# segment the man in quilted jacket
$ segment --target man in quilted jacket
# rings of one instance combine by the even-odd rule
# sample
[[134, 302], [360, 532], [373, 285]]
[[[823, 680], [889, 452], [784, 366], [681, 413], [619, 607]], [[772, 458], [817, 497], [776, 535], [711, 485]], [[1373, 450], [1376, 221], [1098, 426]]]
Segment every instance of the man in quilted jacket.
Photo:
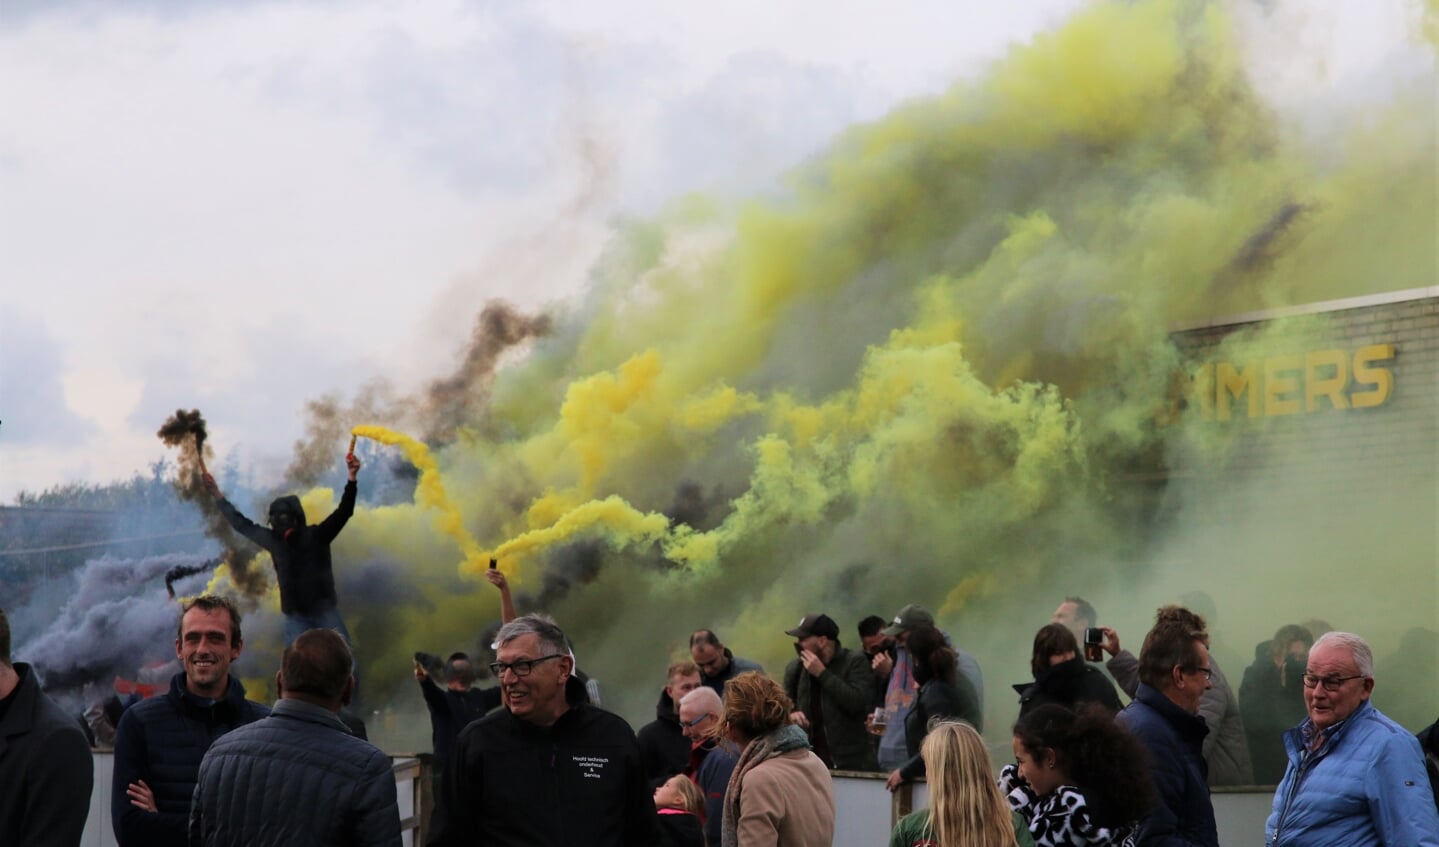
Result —
[[111, 800], [112, 822], [119, 847], [180, 847], [187, 843], [187, 825], [192, 796], [201, 760], [212, 743], [227, 732], [266, 716], [268, 707], [246, 700], [244, 686], [230, 674], [231, 663], [239, 658], [243, 647], [240, 613], [227, 599], [206, 594], [183, 605], [175, 646], [184, 670], [172, 677], [168, 693], [150, 698], [125, 710], [116, 731]]
[[353, 691], [352, 655], [344, 639], [332, 630], [317, 628], [302, 633], [285, 650], [276, 682], [281, 696], [267, 718], [237, 729], [212, 745], [202, 763], [190, 818], [190, 844], [200, 847], [250, 847], [256, 845], [307, 847], [397, 847], [402, 843], [395, 782], [388, 757], [374, 746], [352, 735], [338, 715]]
[[1283, 736], [1289, 764], [1274, 797], [1272, 811], [1265, 825], [1265, 845], [1344, 845], [1348, 847], [1379, 847], [1384, 844], [1411, 847], [1439, 847], [1439, 823], [1418, 739], [1373, 707], [1369, 699], [1375, 685], [1371, 647], [1358, 634], [1330, 631], [1316, 640], [1309, 652], [1302, 681], [1307, 718]]

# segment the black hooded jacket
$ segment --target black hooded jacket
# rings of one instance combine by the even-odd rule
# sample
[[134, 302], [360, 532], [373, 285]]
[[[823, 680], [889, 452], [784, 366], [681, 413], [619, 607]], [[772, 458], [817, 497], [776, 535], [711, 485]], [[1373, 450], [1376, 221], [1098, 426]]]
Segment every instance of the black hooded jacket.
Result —
[[1077, 657], [1043, 669], [1032, 683], [1017, 683], [1013, 686], [1020, 694], [1020, 718], [1042, 704], [1057, 704], [1076, 711], [1081, 703], [1092, 702], [1102, 704], [1114, 714], [1123, 708], [1113, 685], [1097, 667], [1089, 666], [1082, 658]]
[[691, 742], [684, 734], [677, 712], [677, 707], [666, 689], [662, 689], [656, 708], [656, 720], [642, 727], [636, 735], [648, 784], [651, 789], [657, 787], [672, 776], [683, 772], [689, 762]]
[[284, 614], [312, 615], [334, 608], [337, 604], [330, 548], [330, 544], [353, 515], [357, 493], [357, 483], [352, 479], [346, 484], [338, 507], [321, 524], [307, 526], [299, 498], [291, 494], [278, 498], [270, 505], [270, 516], [286, 513], [293, 517], [296, 528], [288, 540], [272, 529], [255, 524], [222, 497], [218, 502], [218, 508], [234, 530], [270, 553], [275, 569], [280, 593], [281, 609]]

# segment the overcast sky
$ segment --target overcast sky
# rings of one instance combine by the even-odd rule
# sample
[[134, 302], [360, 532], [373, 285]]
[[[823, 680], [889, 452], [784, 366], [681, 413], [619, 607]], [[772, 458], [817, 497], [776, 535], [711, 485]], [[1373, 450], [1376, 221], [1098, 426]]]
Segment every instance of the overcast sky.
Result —
[[979, 72], [1010, 45], [1058, 23], [1083, 1], [747, 0], [720, 4], [634, 0], [522, 2], [179, 2], [34, 2], [5, 0], [0, 9], [0, 502], [66, 482], [122, 479], [165, 454], [154, 430], [177, 407], [202, 409], [221, 456], [233, 451], [257, 484], [276, 483], [300, 429], [304, 401], [384, 375], [404, 386], [450, 370], [482, 303], [495, 296], [531, 308], [577, 292], [616, 215], [645, 215], [687, 190], [759, 193], [846, 127]]
[[165, 453], [154, 430], [178, 406], [203, 410], [221, 456], [233, 449], [261, 482], [283, 469], [300, 429], [303, 401], [381, 375], [406, 383], [449, 370], [483, 301], [497, 296], [530, 308], [577, 291], [613, 217], [651, 213], [668, 198], [694, 189], [756, 194], [847, 126], [976, 72], [1012, 44], [1060, 21], [1080, 0], [1033, 0], [1012, 4], [908, 0], [805, 2], [764, 0], [711, 4], [634, 0], [595, 2], [21, 2], [6, 0], [0, 15], [0, 503], [59, 483], [124, 478]]

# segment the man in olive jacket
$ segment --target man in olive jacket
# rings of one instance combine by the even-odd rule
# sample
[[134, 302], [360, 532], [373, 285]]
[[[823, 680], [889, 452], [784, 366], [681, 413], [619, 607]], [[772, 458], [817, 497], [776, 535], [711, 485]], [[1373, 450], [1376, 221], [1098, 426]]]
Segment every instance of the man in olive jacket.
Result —
[[93, 784], [93, 763], [90, 748], [76, 720], [68, 716], [42, 692], [32, 666], [11, 663], [9, 621], [0, 609], [0, 845], [80, 845], [87, 817]]
[[785, 671], [784, 689], [795, 704], [792, 721], [808, 732], [815, 753], [830, 769], [872, 771], [878, 770], [873, 744], [864, 725], [873, 700], [873, 672], [866, 656], [841, 647], [837, 624], [828, 615], [815, 613], [804, 616], [798, 626], [785, 632], [796, 638], [795, 647], [798, 657], [790, 662]]

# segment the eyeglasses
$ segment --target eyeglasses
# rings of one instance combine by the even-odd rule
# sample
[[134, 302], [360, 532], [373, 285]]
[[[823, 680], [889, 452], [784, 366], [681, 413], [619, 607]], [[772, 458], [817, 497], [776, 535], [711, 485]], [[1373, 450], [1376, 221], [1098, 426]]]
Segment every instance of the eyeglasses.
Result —
[[1205, 676], [1206, 680], [1212, 680], [1213, 670], [1211, 667], [1182, 667], [1181, 670], [1190, 673], [1201, 673]]
[[490, 663], [489, 667], [497, 678], [501, 677], [505, 671], [512, 671], [516, 677], [526, 677], [531, 673], [535, 665], [545, 661], [567, 655], [556, 653], [533, 659], [521, 660], [509, 663], [501, 662]]
[[1310, 673], [1305, 673], [1302, 677], [1303, 686], [1307, 689], [1312, 689], [1322, 684], [1325, 691], [1332, 692], [1337, 692], [1345, 682], [1356, 679], [1363, 679], [1364, 675], [1320, 677]]
[[708, 712], [688, 721], [682, 721], [683, 726], [689, 728], [693, 728], [714, 714]]

